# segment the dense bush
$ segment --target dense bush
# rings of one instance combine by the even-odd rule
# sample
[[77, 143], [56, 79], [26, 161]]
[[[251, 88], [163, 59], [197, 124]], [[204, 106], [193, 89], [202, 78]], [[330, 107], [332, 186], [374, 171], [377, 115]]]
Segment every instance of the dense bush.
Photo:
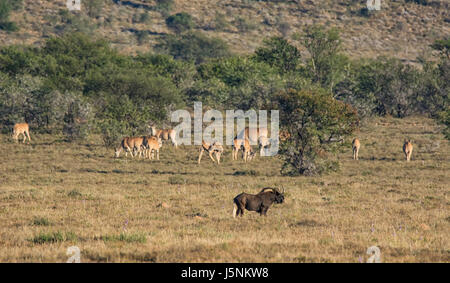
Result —
[[162, 15], [167, 16], [168, 14], [172, 9], [174, 2], [174, 0], [156, 0], [156, 5], [155, 9], [161, 13]]
[[183, 12], [182, 13], [178, 13], [174, 15], [172, 15], [166, 18], [166, 25], [173, 30], [178, 33], [188, 30], [192, 29], [194, 27], [194, 23], [191, 15], [187, 13]]
[[343, 146], [342, 139], [351, 134], [358, 126], [358, 120], [356, 112], [353, 108], [346, 104], [336, 100], [329, 94], [323, 91], [291, 91], [281, 93], [277, 99], [277, 105], [280, 112], [280, 121], [282, 125], [282, 130], [287, 131], [290, 135], [289, 139], [281, 143], [280, 152], [281, 157], [284, 161], [282, 169], [282, 173], [290, 175], [313, 175], [336, 169], [339, 164], [324, 157], [331, 152], [335, 152], [338, 148]]
[[210, 38], [200, 33], [194, 32], [189, 32], [176, 36], [172, 36], [170, 35], [163, 39], [156, 47], [157, 50], [164, 52], [172, 56], [176, 59], [180, 59], [193, 62], [199, 64], [213, 58], [220, 58], [229, 56], [230, 54], [228, 47], [224, 41], [218, 38]]
[[292, 45], [286, 40], [282, 38], [278, 37], [274, 37], [264, 40], [262, 47], [258, 48], [255, 52], [255, 59], [266, 63], [277, 68], [280, 73], [286, 73], [296, 71], [301, 63], [300, 58], [301, 60], [300, 51], [296, 47]]

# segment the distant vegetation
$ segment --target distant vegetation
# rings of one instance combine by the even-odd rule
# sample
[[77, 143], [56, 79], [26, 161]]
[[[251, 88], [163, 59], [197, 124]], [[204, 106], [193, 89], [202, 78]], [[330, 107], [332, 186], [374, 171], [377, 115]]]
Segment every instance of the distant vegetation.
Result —
[[[301, 129], [310, 134], [305, 151], [308, 161], [314, 163], [321, 150], [331, 151], [324, 137], [350, 135], [356, 124], [356, 120], [376, 115], [403, 117], [414, 114], [425, 114], [438, 119], [448, 125], [450, 63], [448, 53], [449, 47], [448, 38], [431, 45], [437, 52], [437, 61], [422, 61], [422, 68], [416, 68], [391, 58], [353, 60], [342, 53], [341, 39], [337, 30], [316, 26], [307, 27], [297, 39], [309, 54], [303, 57], [293, 43], [281, 37], [267, 38], [255, 52], [247, 56], [233, 55], [221, 38], [213, 38], [194, 31], [188, 31], [192, 18], [182, 13], [169, 18], [168, 23], [181, 32], [177, 35], [168, 35], [162, 38], [156, 49], [157, 53], [149, 53], [132, 56], [120, 55], [107, 41], [76, 32], [48, 39], [41, 48], [30, 46], [6, 46], [0, 48], [0, 122], [7, 133], [15, 122], [29, 122], [34, 132], [63, 132], [68, 141], [83, 139], [90, 133], [101, 133], [106, 147], [115, 145], [121, 136], [143, 134], [150, 122], [160, 125], [169, 121], [169, 113], [178, 108], [192, 106], [193, 101], [202, 101], [205, 105], [221, 109], [266, 109], [277, 107], [283, 111], [294, 111], [293, 117], [308, 115], [315, 126]], [[310, 169], [312, 165], [305, 166], [305, 160], [294, 161], [297, 173], [322, 171]], [[314, 106], [309, 114], [295, 111], [306, 111], [312, 104], [323, 110], [318, 118]], [[299, 109], [290, 109], [291, 106], [273, 102], [287, 101]], [[291, 121], [283, 120], [282, 129], [293, 125]], [[322, 124], [337, 118], [339, 123]], [[286, 167], [293, 163], [287, 158]]]
[[16, 31], [19, 29], [15, 22], [9, 21], [10, 12], [14, 10], [18, 10], [22, 8], [22, 0], [0, 0], [0, 30], [3, 30], [11, 32]]

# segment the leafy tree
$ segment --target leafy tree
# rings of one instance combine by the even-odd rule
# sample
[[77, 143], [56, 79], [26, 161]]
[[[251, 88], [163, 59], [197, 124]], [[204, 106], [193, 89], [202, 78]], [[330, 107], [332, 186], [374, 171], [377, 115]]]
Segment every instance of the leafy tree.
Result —
[[345, 71], [348, 64], [348, 58], [340, 53], [342, 42], [337, 29], [324, 30], [326, 29], [321, 26], [308, 26], [305, 30], [302, 40], [304, 46], [307, 50], [310, 56], [307, 66], [308, 73], [314, 83], [318, 83], [323, 87], [332, 91], [336, 84], [343, 80], [346, 73]]
[[330, 95], [322, 91], [296, 91], [290, 90], [279, 95], [277, 101], [280, 112], [280, 116], [281, 128], [290, 134], [290, 138], [281, 144], [280, 149], [281, 158], [285, 160], [282, 169], [283, 174], [296, 175], [300, 174], [307, 175], [319, 174], [329, 170], [337, 169], [338, 163], [325, 161], [324, 158], [329, 152], [334, 152], [339, 148], [343, 146], [340, 142], [344, 137], [351, 134], [358, 127], [358, 120], [356, 112], [352, 107], [342, 102], [336, 100]]
[[287, 40], [280, 37], [273, 37], [268, 39], [264, 40], [264, 45], [255, 51], [255, 58], [257, 61], [264, 62], [268, 64], [277, 68], [280, 73], [286, 73], [296, 71], [300, 63], [300, 53], [298, 49], [294, 46], [290, 44]]
[[[208, 82], [207, 86], [210, 87], [210, 83], [214, 83], [215, 88], [210, 88], [205, 93], [215, 98], [223, 106], [234, 107], [241, 109], [260, 108], [267, 104], [275, 93], [281, 90], [283, 83], [276, 71], [267, 64], [263, 62], [258, 62], [248, 57], [237, 56], [215, 60], [198, 66], [198, 75], [201, 80]], [[192, 97], [192, 88], [189, 95]], [[217, 89], [217, 94], [212, 91]], [[203, 92], [197, 88], [196, 91]], [[197, 87], [203, 84], [196, 84]], [[219, 84], [218, 80], [224, 84]]]

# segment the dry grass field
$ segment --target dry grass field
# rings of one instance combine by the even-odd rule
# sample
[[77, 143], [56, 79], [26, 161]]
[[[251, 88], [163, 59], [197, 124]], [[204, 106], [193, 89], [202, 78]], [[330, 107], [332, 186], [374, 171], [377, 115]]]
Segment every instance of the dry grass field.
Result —
[[[66, 262], [66, 248], [75, 245], [81, 249], [81, 262], [364, 262], [368, 259], [367, 248], [374, 245], [380, 248], [382, 262], [450, 262], [450, 203], [449, 199], [450, 179], [450, 147], [433, 120], [422, 117], [404, 119], [378, 118], [363, 127], [357, 135], [361, 139], [360, 161], [353, 161], [350, 144], [339, 156], [341, 163], [340, 171], [329, 175], [313, 177], [283, 177], [279, 172], [281, 161], [277, 158], [259, 158], [251, 164], [231, 161], [231, 149], [227, 147], [223, 165], [215, 165], [205, 155], [200, 166], [196, 163], [198, 148], [181, 146], [177, 151], [169, 144], [163, 146], [160, 161], [141, 160], [122, 157], [114, 160], [112, 151], [104, 148], [99, 141], [91, 141], [87, 144], [67, 144], [55, 136], [31, 134], [32, 145], [14, 145], [10, 136], [0, 135], [0, 262]], [[277, 186], [282, 184], [286, 189], [286, 203], [269, 208], [267, 218], [248, 211], [242, 219], [232, 219], [232, 198], [242, 191], [255, 193], [265, 186]], [[402, 152], [403, 138], [411, 138], [414, 145], [412, 161], [407, 163]]]

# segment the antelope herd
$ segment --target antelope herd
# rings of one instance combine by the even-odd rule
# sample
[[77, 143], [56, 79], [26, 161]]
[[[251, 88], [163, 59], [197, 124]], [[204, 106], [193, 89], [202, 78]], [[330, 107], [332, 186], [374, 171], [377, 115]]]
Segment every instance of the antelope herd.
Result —
[[[154, 159], [154, 155], [156, 152], [156, 159], [159, 160], [159, 152], [162, 146], [163, 141], [171, 141], [175, 148], [179, 148], [176, 139], [176, 131], [173, 129], [168, 129], [156, 130], [155, 126], [150, 126], [151, 136], [131, 137], [124, 137], [120, 143], [119, 147], [115, 148], [115, 158], [120, 157], [121, 152], [124, 151], [127, 158], [129, 152], [132, 157], [138, 156], [150, 159]], [[232, 148], [232, 160], [237, 160], [239, 151], [241, 149], [244, 162], [250, 161], [256, 157], [256, 153], [252, 148], [251, 143], [258, 144], [260, 151], [260, 156], [264, 156], [264, 150], [270, 143], [267, 128], [250, 129], [247, 126], [243, 131], [234, 138]], [[220, 165], [220, 158], [224, 151], [222, 144], [218, 142], [209, 143], [202, 141], [198, 160], [198, 164], [200, 164], [203, 153], [207, 151], [212, 161]], [[23, 144], [28, 139], [29, 144], [31, 141], [28, 123], [16, 123], [13, 128], [13, 138], [18, 144], [19, 136], [23, 134]], [[413, 145], [411, 140], [405, 140], [403, 146], [403, 152], [408, 163], [411, 159]], [[359, 152], [361, 144], [359, 138], [354, 138], [352, 142], [352, 151], [354, 160], [359, 160]], [[280, 131], [279, 138], [282, 142], [291, 138], [290, 134], [286, 131]], [[213, 158], [213, 153], [216, 158]]]

